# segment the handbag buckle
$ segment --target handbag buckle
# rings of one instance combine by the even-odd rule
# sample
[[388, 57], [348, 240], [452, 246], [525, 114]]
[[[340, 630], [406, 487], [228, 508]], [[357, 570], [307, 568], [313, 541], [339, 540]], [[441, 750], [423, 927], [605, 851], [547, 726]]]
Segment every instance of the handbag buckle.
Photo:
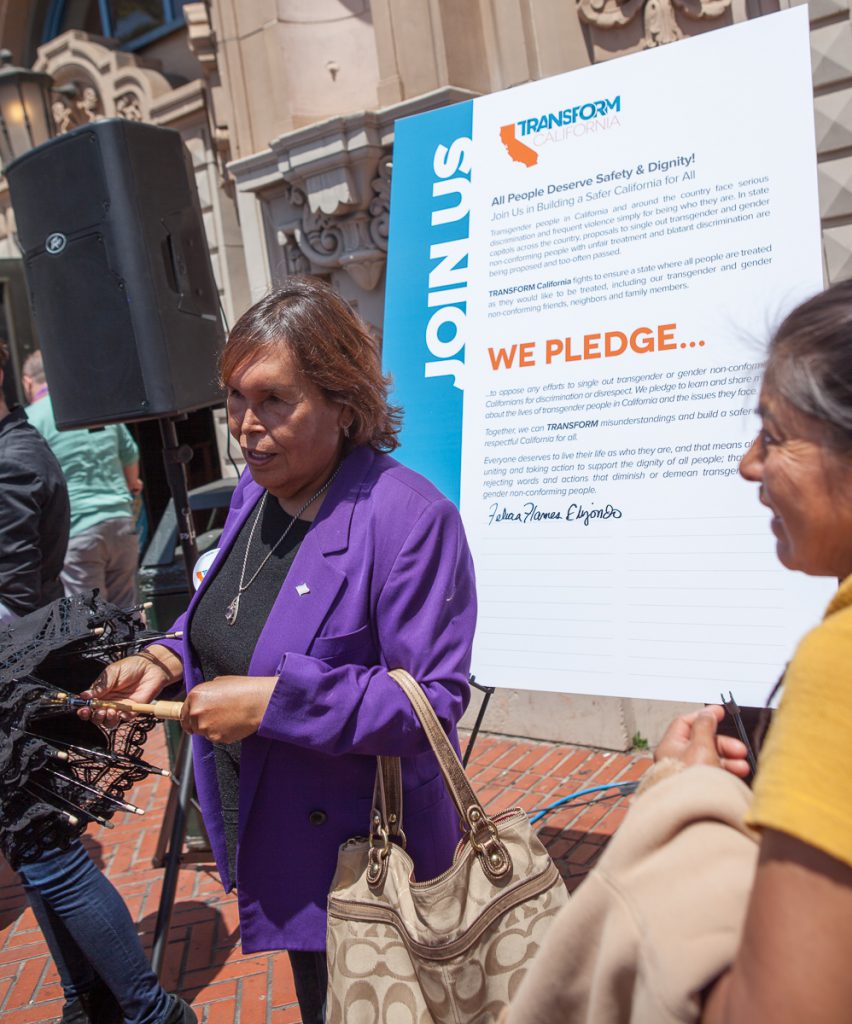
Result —
[[389, 816], [389, 824], [392, 830], [393, 830], [390, 837], [392, 840], [396, 839], [403, 849], [406, 849], [407, 845], [407, 838], [405, 832], [398, 823], [398, 819], [396, 814], [392, 813]]
[[384, 874], [386, 865], [387, 851], [383, 849], [375, 847], [371, 847], [368, 854], [368, 862], [366, 874], [367, 882], [372, 886], [378, 885]]
[[371, 818], [369, 840], [370, 848], [368, 854], [368, 863], [366, 875], [368, 884], [375, 886], [381, 882], [386, 870], [386, 866], [391, 844], [389, 833], [378, 810], [374, 809]]
[[472, 829], [469, 833], [469, 837], [471, 845], [476, 852], [481, 854], [485, 852], [487, 847], [494, 840], [498, 838], [497, 828], [492, 821], [486, 819], [485, 829], [488, 834], [484, 841], [480, 841], [476, 834]]
[[[468, 836], [471, 847], [479, 857], [484, 870], [489, 877], [498, 878], [510, 872], [512, 868], [511, 859], [504, 845], [499, 838], [497, 826], [490, 818], [480, 813], [477, 808], [473, 808], [468, 815], [471, 826]], [[482, 831], [486, 833], [483, 839], [479, 837]]]

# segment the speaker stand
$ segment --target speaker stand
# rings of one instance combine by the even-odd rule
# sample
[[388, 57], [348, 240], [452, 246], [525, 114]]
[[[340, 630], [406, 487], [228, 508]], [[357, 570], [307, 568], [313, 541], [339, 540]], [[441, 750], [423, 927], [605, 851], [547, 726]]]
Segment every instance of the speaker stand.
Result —
[[[176, 784], [170, 793], [158, 848], [159, 859], [164, 867], [163, 883], [155, 927], [151, 964], [155, 973], [160, 974], [162, 970], [180, 868], [186, 829], [187, 812], [194, 795], [191, 742], [185, 735], [181, 741], [175, 761]], [[198, 552], [188, 493], [186, 467], [193, 455], [191, 446], [179, 444], [175, 419], [159, 419], [166, 474], [176, 513], [179, 540], [183, 556], [189, 594], [193, 594], [193, 570], [198, 558]], [[168, 829], [168, 846], [164, 841]]]
[[176, 514], [179, 540], [183, 556], [189, 595], [193, 593], [194, 589], [192, 573], [199, 556], [188, 494], [186, 468], [193, 456], [192, 448], [188, 445], [179, 443], [176, 428], [176, 418], [158, 420], [162, 440], [164, 461], [167, 480], [174, 504]]

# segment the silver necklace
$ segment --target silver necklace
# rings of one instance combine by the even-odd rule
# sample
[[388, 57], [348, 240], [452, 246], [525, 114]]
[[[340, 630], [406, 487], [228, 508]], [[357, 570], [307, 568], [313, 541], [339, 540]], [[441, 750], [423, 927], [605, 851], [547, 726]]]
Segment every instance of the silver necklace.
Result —
[[241, 596], [254, 582], [268, 561], [283, 542], [298, 519], [309, 506], [328, 490], [340, 470], [339, 465], [331, 476], [316, 493], [309, 498], [291, 519], [281, 536], [263, 559], [248, 581], [244, 582], [249, 554], [257, 526], [262, 516], [265, 502], [269, 492], [267, 490], [260, 502], [251, 528], [244, 556], [237, 593], [228, 605], [225, 612], [225, 621], [232, 627], [237, 621]]

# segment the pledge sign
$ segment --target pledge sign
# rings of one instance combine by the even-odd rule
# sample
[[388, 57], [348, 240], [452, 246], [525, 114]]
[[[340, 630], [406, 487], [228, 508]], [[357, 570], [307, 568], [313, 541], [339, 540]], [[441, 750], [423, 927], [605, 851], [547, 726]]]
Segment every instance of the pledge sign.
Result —
[[619, 356], [629, 351], [641, 354], [645, 353], [670, 351], [704, 346], [706, 341], [677, 341], [676, 336], [677, 324], [661, 324], [654, 328], [638, 327], [627, 333], [620, 331], [594, 332], [573, 341], [571, 337], [546, 339], [545, 343], [525, 342], [507, 349], [495, 349], [489, 346], [488, 352], [492, 370], [536, 366], [543, 347], [543, 360], [546, 365], [556, 362], [571, 362]]
[[[730, 689], [742, 705], [762, 703], [800, 634], [820, 616], [832, 584], [790, 574], [778, 566], [766, 511], [738, 474], [738, 463], [753, 435], [766, 332], [793, 304], [822, 287], [807, 11], [797, 9], [403, 121], [396, 132], [384, 355], [407, 416], [401, 456], [459, 502], [477, 566], [480, 613], [473, 667], [482, 682], [513, 687], [673, 699], [716, 700]], [[744, 94], [761, 119], [741, 113]]]

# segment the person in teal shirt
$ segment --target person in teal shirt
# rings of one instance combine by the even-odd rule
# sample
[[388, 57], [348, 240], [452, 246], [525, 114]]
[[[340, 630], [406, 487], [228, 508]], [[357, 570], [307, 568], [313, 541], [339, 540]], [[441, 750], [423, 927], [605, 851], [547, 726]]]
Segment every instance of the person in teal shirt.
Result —
[[61, 578], [67, 596], [97, 588], [102, 599], [125, 609], [137, 604], [136, 577], [139, 553], [133, 507], [134, 498], [141, 493], [142, 483], [139, 477], [138, 447], [124, 424], [108, 425], [102, 428], [61, 431], [57, 429], [40, 351], [35, 351], [25, 361], [22, 368], [22, 382], [29, 404], [26, 409], [27, 419], [45, 438], [61, 466], [67, 482], [71, 507], [70, 539]]

